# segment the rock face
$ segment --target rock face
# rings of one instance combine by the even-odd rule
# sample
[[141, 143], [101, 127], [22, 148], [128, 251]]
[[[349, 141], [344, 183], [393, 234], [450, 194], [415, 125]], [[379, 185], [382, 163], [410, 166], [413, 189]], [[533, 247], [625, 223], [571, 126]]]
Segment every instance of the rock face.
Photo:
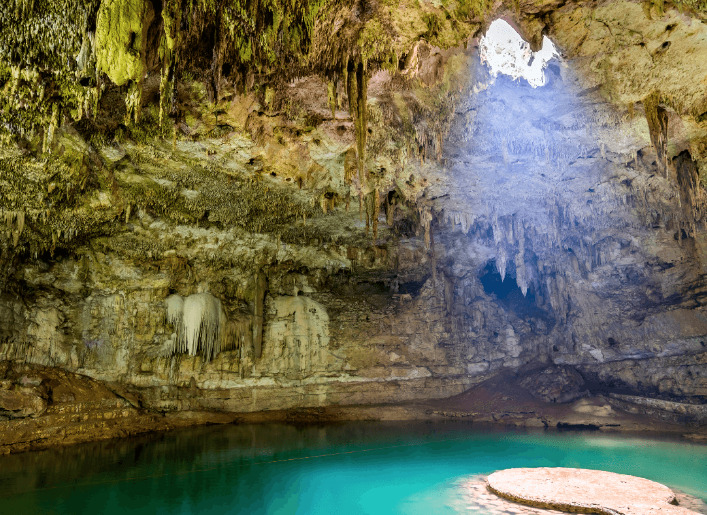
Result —
[[138, 399], [127, 392], [117, 393], [100, 382], [56, 368], [24, 364], [5, 364], [0, 372], [0, 454], [59, 445], [127, 436], [153, 430], [164, 430], [191, 423], [228, 422], [217, 418], [190, 421], [189, 418], [167, 420], [159, 414], [140, 409]]
[[46, 409], [46, 401], [38, 391], [33, 388], [13, 387], [7, 382], [0, 391], [0, 416], [9, 419], [22, 418], [41, 415]]
[[[501, 372], [517, 371], [525, 388], [539, 399], [561, 404], [590, 392], [659, 399], [661, 411], [702, 404], [707, 396], [705, 178], [707, 158], [707, 33], [703, 10], [657, 12], [658, 7], [615, 1], [601, 4], [522, 2], [514, 15], [500, 5], [459, 8], [450, 13], [427, 1], [393, 10], [334, 1], [319, 9], [311, 3], [295, 17], [239, 10], [249, 21], [229, 28], [226, 8], [212, 25], [201, 11], [182, 12], [182, 2], [107, 0], [68, 8], [54, 60], [45, 57], [48, 41], [21, 39], [17, 28], [3, 26], [4, 39], [28, 45], [22, 57], [3, 45], [0, 74], [5, 90], [0, 158], [0, 207], [5, 227], [0, 245], [0, 359], [75, 372], [137, 396], [144, 407], [164, 412], [209, 410], [243, 412], [341, 405], [391, 403], [453, 396]], [[547, 67], [545, 87], [490, 74], [477, 55], [479, 28], [505, 15], [537, 49], [546, 32], [562, 54]], [[37, 386], [0, 383], [0, 418], [39, 416], [52, 402]], [[35, 7], [16, 2], [19, 27], [39, 23]], [[277, 34], [299, 35], [285, 46]], [[256, 26], [262, 38], [238, 30]], [[46, 105], [34, 91], [46, 91]]]
[[557, 402], [561, 403], [573, 401], [585, 396], [589, 393], [583, 378], [575, 369], [568, 367], [549, 367], [536, 372], [532, 372], [527, 375], [520, 381], [520, 385], [523, 387], [536, 398], [549, 402]]

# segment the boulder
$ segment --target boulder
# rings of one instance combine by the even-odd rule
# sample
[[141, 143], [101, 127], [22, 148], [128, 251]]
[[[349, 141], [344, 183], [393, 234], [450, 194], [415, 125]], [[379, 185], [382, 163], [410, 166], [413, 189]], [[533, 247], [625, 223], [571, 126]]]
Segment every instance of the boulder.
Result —
[[35, 388], [27, 387], [15, 387], [13, 388], [0, 388], [0, 416], [6, 417], [11, 419], [18, 418], [32, 417], [40, 415], [46, 411], [47, 405], [46, 401]]

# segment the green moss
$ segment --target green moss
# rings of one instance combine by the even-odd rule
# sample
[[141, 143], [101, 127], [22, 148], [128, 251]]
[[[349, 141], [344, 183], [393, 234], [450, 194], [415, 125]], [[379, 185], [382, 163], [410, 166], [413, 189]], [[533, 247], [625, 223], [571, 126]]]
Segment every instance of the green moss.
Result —
[[[0, 2], [0, 93], [0, 140], [7, 142], [14, 139], [39, 140], [39, 149], [52, 120], [55, 103], [59, 106], [61, 113], [74, 117], [83, 116], [90, 107], [91, 92], [95, 83], [85, 78], [94, 76], [89, 30], [90, 25], [94, 22], [99, 0], [35, 0], [31, 2]], [[83, 84], [78, 84], [78, 78], [83, 78]]]
[[179, 0], [166, 0], [162, 9], [162, 16], [165, 40], [166, 48], [173, 52], [176, 50], [179, 39], [179, 30], [181, 23], [181, 8]]
[[[676, 6], [681, 13], [687, 9], [703, 20], [707, 20], [707, 0], [677, 0], [671, 4]], [[642, 4], [644, 12], [649, 19], [653, 19], [653, 15], [660, 17], [664, 16], [665, 8], [665, 0], [644, 0]]]
[[159, 115], [155, 112], [154, 108], [147, 109], [139, 121], [134, 124], [130, 125], [127, 131], [130, 140], [137, 143], [144, 145], [156, 142], [165, 136], [167, 132], [160, 124], [158, 117]]
[[477, 16], [481, 12], [483, 12], [482, 3], [477, 0], [459, 0], [456, 6], [455, 13], [456, 17], [462, 20], [473, 18]]
[[240, 41], [239, 54], [240, 61], [243, 63], [249, 62], [252, 58], [252, 44], [250, 40], [244, 41]]
[[286, 79], [297, 75], [299, 69], [306, 66], [314, 35], [314, 27], [323, 5], [337, 4], [339, 0], [265, 0], [258, 2], [243, 0], [227, 0], [216, 5], [213, 1], [189, 2], [184, 18], [188, 20], [184, 41], [187, 46], [197, 44], [207, 32], [215, 28], [215, 40], [211, 69], [217, 79], [226, 62], [232, 71], [233, 79], [242, 84], [248, 84], [251, 76], [257, 73], [265, 77], [276, 71], [279, 79]]
[[117, 85], [121, 85], [131, 80], [141, 82], [145, 72], [145, 51], [144, 47], [147, 29], [154, 16], [151, 2], [144, 0], [103, 0], [98, 12], [95, 37], [97, 66], [99, 70], [107, 74], [111, 81]]
[[697, 13], [700, 14], [704, 21], [707, 17], [707, 0], [679, 0], [676, 2], [679, 8], [681, 8], [684, 6]]
[[428, 40], [431, 40], [439, 35], [441, 28], [441, 24], [439, 19], [435, 13], [428, 13], [423, 15], [423, 19], [427, 27], [427, 31], [425, 35]]
[[[35, 257], [60, 248], [71, 249], [95, 235], [111, 233], [111, 224], [117, 213], [109, 202], [111, 189], [109, 176], [94, 169], [86, 145], [78, 136], [63, 134], [58, 138], [56, 155], [37, 159], [24, 155], [3, 155], [0, 159], [0, 212], [23, 212], [25, 222], [24, 229], [13, 250]], [[7, 248], [8, 240], [0, 241], [0, 248]]]
[[[39, 138], [39, 147], [54, 124], [55, 103], [60, 114], [58, 125], [66, 118], [77, 120], [96, 111], [100, 92], [107, 87], [96, 81], [97, 73], [105, 73], [114, 85], [128, 85], [127, 115], [133, 122], [138, 119], [142, 97], [142, 80], [147, 71], [146, 58], [155, 65], [147, 40], [148, 29], [163, 27], [155, 51], [160, 60], [160, 124], [171, 114], [176, 114], [177, 76], [190, 70], [208, 87], [207, 98], [219, 102], [223, 71], [227, 72], [239, 91], [282, 82], [304, 74], [317, 73], [328, 78], [341, 77], [349, 60], [360, 62], [371, 74], [382, 68], [395, 69], [400, 56], [406, 55], [414, 43], [425, 34], [440, 46], [456, 45], [475, 30], [466, 18], [486, 10], [485, 1], [449, 1], [444, 8], [408, 0], [400, 2], [385, 0], [369, 6], [364, 16], [348, 22], [344, 32], [331, 39], [326, 31], [330, 24], [350, 10], [351, 5], [341, 0], [222, 0], [165, 0], [159, 3], [137, 0], [34, 0], [30, 2], [11, 2], [0, 8], [0, 87], [4, 90], [0, 102], [0, 130], [17, 138]], [[161, 19], [154, 21], [153, 5], [159, 6]]]
[[387, 30], [379, 20], [373, 19], [367, 23], [360, 33], [357, 44], [359, 48], [362, 61], [366, 64], [370, 61], [376, 60], [381, 61], [387, 60], [387, 58], [393, 50], [393, 43]]

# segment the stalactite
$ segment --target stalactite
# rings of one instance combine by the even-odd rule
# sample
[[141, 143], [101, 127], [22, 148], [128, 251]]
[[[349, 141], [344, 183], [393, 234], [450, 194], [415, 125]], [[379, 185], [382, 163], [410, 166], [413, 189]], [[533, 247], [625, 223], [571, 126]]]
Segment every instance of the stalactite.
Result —
[[187, 353], [192, 356], [201, 355], [205, 361], [210, 361], [220, 352], [234, 347], [233, 331], [229, 329], [229, 323], [220, 300], [208, 293], [197, 293], [184, 298], [176, 294], [167, 298], [165, 302], [167, 310], [167, 320], [175, 327], [176, 335], [173, 346], [173, 353]]
[[167, 0], [163, 6], [162, 11], [162, 15], [164, 31], [160, 52], [162, 59], [162, 65], [160, 85], [159, 126], [163, 126], [166, 115], [170, 113], [174, 108], [176, 97], [176, 72], [179, 43], [179, 30], [181, 23], [181, 12], [180, 3], [176, 0]]
[[386, 210], [386, 223], [389, 227], [393, 227], [395, 216], [395, 209], [397, 201], [397, 195], [395, 191], [391, 191], [386, 197], [385, 212]]
[[[221, 83], [223, 68], [226, 43], [223, 36], [224, 30], [223, 24], [225, 20], [222, 16], [216, 25], [210, 70], [211, 79], [210, 84], [207, 80], [207, 89], [211, 101], [216, 104], [220, 101], [221, 93], [220, 87]], [[247, 45], [249, 49], [248, 53], [252, 53], [252, 42], [248, 40]]]
[[[349, 61], [345, 73], [346, 88], [349, 110], [351, 116], [357, 130], [356, 120], [358, 108], [357, 104], [358, 100], [358, 92], [355, 72], [356, 68], [354, 61]], [[357, 137], [357, 143], [358, 141], [358, 135]]]
[[253, 344], [252, 340], [253, 336], [254, 326], [252, 318], [249, 317], [229, 322], [227, 326], [227, 334], [225, 340], [229, 345], [221, 349], [222, 351], [226, 350], [241, 349], [240, 357], [244, 357], [244, 350], [252, 348]]
[[252, 310], [253, 316], [253, 325], [252, 329], [253, 333], [252, 339], [253, 343], [254, 358], [260, 358], [262, 354], [262, 340], [264, 316], [264, 304], [267, 287], [267, 277], [261, 270], [257, 275], [255, 283], [255, 291]]
[[430, 208], [426, 206], [422, 206], [424, 207], [419, 208], [420, 222], [423, 228], [424, 232], [424, 246], [425, 250], [430, 250], [431, 246], [431, 228], [432, 214]]
[[516, 278], [516, 282], [521, 290], [524, 297], [527, 294], [528, 288], [528, 280], [524, 257], [524, 253], [520, 252], [515, 256]]
[[126, 125], [132, 121], [139, 122], [142, 94], [142, 82], [147, 70], [146, 58], [147, 33], [155, 14], [152, 2], [141, 0], [106, 0], [101, 3], [97, 16], [95, 41], [96, 53], [96, 72], [105, 72], [115, 85], [129, 84], [128, 91], [125, 100], [127, 110], [125, 119]]
[[373, 221], [372, 221], [373, 239], [374, 243], [377, 239], [378, 233], [378, 219], [379, 215], [380, 197], [379, 190], [376, 186], [373, 193]]
[[125, 124], [129, 125], [133, 122], [138, 124], [141, 112], [142, 96], [142, 86], [141, 82], [131, 81], [126, 96], [125, 101], [126, 107]]
[[368, 126], [367, 102], [368, 72], [366, 68], [365, 63], [349, 61], [346, 74], [347, 92], [350, 113], [353, 120], [355, 128], [357, 160], [359, 181], [359, 210], [362, 211], [363, 207], [363, 200], [365, 185], [365, 155]]
[[338, 104], [338, 100], [337, 91], [338, 81], [336, 77], [334, 79], [329, 81], [327, 85], [327, 94], [328, 104], [331, 110], [332, 118], [336, 119], [336, 111]]
[[469, 215], [466, 213], [462, 213], [460, 217], [460, 220], [462, 231], [465, 235], [469, 231], [470, 225], [471, 225]]
[[502, 236], [501, 227], [497, 215], [494, 213], [492, 220], [492, 227], [494, 243], [498, 246], [502, 240]]
[[350, 185], [357, 171], [357, 162], [356, 153], [353, 148], [349, 148], [344, 155], [344, 180], [345, 184]]
[[12, 239], [12, 244], [15, 248], [18, 245], [20, 237], [24, 229], [26, 212], [21, 210], [19, 211], [3, 211], [2, 215], [7, 231], [6, 235]]
[[703, 221], [707, 210], [707, 199], [704, 189], [700, 185], [698, 168], [696, 163], [688, 150], [684, 150], [674, 158], [673, 162], [675, 166], [676, 178], [679, 189], [679, 203], [684, 215], [685, 220], [690, 228], [688, 234], [692, 234], [695, 223]]
[[43, 152], [49, 152], [53, 144], [55, 132], [59, 125], [60, 115], [60, 106], [55, 102], [52, 106], [52, 115], [45, 136], [43, 144]]
[[496, 261], [497, 268], [501, 277], [501, 281], [505, 280], [507, 265], [507, 259], [506, 252], [504, 248], [499, 248]]
[[13, 246], [17, 246], [19, 242], [19, 239], [24, 228], [25, 219], [25, 215], [24, 211], [19, 211], [17, 214], [17, 226], [13, 233]]
[[665, 176], [667, 172], [667, 157], [668, 159], [667, 146], [668, 116], [666, 110], [660, 106], [660, 96], [658, 92], [654, 92], [645, 98], [643, 102], [651, 140], [657, 154], [657, 160], [659, 168]]
[[184, 300], [181, 295], [176, 294], [168, 296], [165, 302], [167, 313], [167, 321], [174, 327], [177, 334], [177, 340], [181, 340], [182, 321]]

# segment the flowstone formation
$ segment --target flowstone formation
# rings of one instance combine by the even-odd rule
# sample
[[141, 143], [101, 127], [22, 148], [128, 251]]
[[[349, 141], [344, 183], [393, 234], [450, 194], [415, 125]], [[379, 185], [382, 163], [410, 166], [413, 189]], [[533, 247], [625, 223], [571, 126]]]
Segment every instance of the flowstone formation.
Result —
[[[595, 414], [606, 427], [614, 412], [648, 414], [666, 424], [697, 431], [707, 418], [707, 318], [705, 314], [705, 180], [707, 167], [707, 8], [698, 2], [671, 4], [626, 2], [410, 2], [181, 0], [67, 0], [52, 2], [15, 0], [0, 6], [0, 204], [3, 226], [0, 250], [0, 415], [8, 429], [21, 418], [27, 429], [4, 449], [28, 448], [57, 438], [40, 432], [45, 411], [82, 410], [81, 402], [52, 394], [73, 373], [101, 383], [135, 409], [183, 423], [210, 420], [204, 413], [250, 413], [413, 402], [450, 397], [506, 377], [534, 402], [573, 406], [588, 425]], [[531, 81], [493, 72], [489, 55], [503, 56], [503, 49], [490, 44], [492, 22], [502, 18], [516, 30], [514, 56], [537, 73]], [[514, 422], [557, 423], [518, 408]], [[28, 391], [25, 369], [44, 379]], [[413, 417], [440, 412], [426, 405], [417, 413]], [[365, 416], [387, 416], [384, 407]]]
[[177, 353], [187, 353], [193, 357], [200, 353], [206, 361], [210, 361], [213, 357], [219, 353], [236, 347], [240, 336], [228, 335], [227, 326], [228, 322], [220, 301], [209, 293], [199, 293], [188, 296], [184, 300], [179, 294], [173, 294], [166, 299], [167, 317], [169, 322], [176, 330], [173, 351]]

